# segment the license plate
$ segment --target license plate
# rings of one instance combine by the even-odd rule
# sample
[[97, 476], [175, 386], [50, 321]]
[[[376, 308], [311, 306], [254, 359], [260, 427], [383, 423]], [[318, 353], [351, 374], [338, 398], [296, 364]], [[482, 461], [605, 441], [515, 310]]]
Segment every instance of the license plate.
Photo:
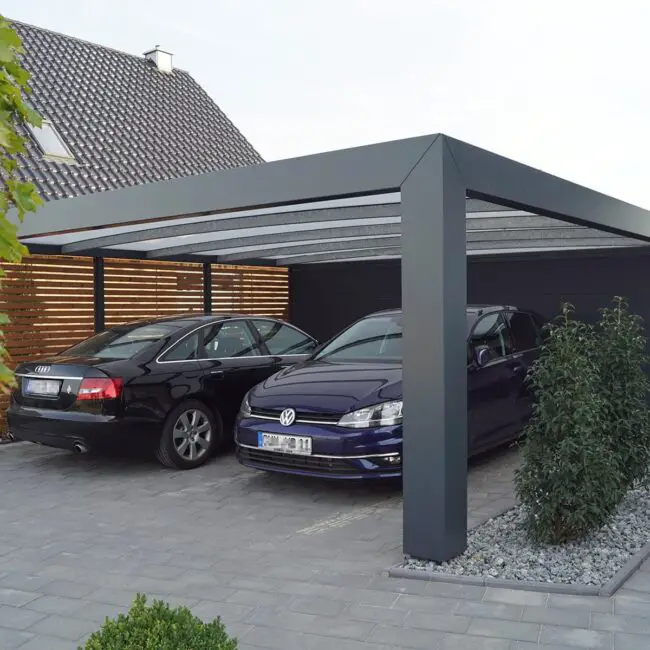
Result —
[[39, 379], [27, 379], [24, 391], [27, 394], [49, 396], [57, 396], [60, 390], [61, 382], [57, 380]]
[[258, 448], [270, 451], [299, 455], [311, 455], [312, 451], [312, 441], [310, 437], [258, 432]]

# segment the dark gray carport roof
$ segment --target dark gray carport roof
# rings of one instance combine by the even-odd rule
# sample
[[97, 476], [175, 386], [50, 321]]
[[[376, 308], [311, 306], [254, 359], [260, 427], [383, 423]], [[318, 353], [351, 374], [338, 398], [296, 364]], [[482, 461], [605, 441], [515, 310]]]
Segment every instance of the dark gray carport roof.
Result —
[[[383, 192], [362, 180], [359, 191], [350, 189], [336, 199], [304, 193], [290, 204], [274, 201], [274, 206], [261, 208], [249, 198], [243, 202], [233, 199], [217, 206], [211, 197], [225, 196], [223, 187], [231, 194], [240, 186], [245, 188], [260, 171], [277, 187], [296, 173], [292, 168], [301, 168], [300, 178], [327, 176], [336, 166], [335, 158], [345, 157], [353, 164], [360, 151], [367, 149], [387, 177], [402, 164], [408, 166], [435, 136], [424, 137], [313, 156], [242, 169], [211, 173], [48, 204], [21, 228], [22, 239], [36, 252], [190, 260], [199, 262], [256, 263], [279, 265], [390, 257], [399, 257], [401, 209], [398, 188], [387, 185]], [[577, 222], [570, 224], [537, 214], [535, 208], [523, 210], [469, 197], [466, 202], [467, 253], [471, 255], [517, 252], [635, 246], [641, 245], [631, 238], [591, 229]], [[393, 160], [385, 159], [388, 148], [398, 152]]]
[[[382, 249], [402, 254], [403, 366], [404, 431], [403, 442], [404, 549], [407, 554], [442, 562], [464, 551], [467, 535], [467, 400], [466, 281], [466, 212], [470, 201], [483, 201], [609, 234], [613, 242], [619, 236], [650, 242], [650, 212], [442, 135], [433, 135], [248, 167], [50, 203], [37, 216], [26, 221], [19, 234], [31, 245], [39, 240], [51, 246], [54, 236], [67, 245], [67, 252], [93, 229], [91, 237], [107, 235], [106, 227], [119, 227], [122, 237], [146, 223], [151, 229], [179, 225], [178, 219], [192, 217], [219, 224], [232, 212], [270, 208], [280, 213], [289, 206], [302, 206], [299, 214], [283, 212], [283, 223], [297, 230], [302, 222], [324, 223], [309, 213], [319, 202], [334, 201], [329, 210], [360, 197], [379, 197], [399, 193], [401, 233], [398, 249]], [[363, 252], [382, 253], [373, 249], [325, 251], [327, 260], [364, 258]], [[95, 253], [125, 254], [123, 250], [110, 249], [111, 241], [104, 240]], [[323, 256], [297, 254], [282, 260], [323, 261]], [[349, 223], [356, 216], [349, 207], [335, 214]], [[256, 220], [245, 227], [256, 227]]]

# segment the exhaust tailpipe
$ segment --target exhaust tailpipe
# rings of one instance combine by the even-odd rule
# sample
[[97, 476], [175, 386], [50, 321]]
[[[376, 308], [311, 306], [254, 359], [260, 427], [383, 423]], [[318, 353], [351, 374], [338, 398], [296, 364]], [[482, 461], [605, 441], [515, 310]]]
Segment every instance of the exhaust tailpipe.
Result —
[[17, 440], [11, 432], [7, 432], [7, 438], [10, 442], [14, 442]]
[[73, 449], [75, 453], [80, 453], [78, 454], [86, 453], [88, 452], [88, 448], [83, 444], [79, 442], [75, 442], [73, 445]]

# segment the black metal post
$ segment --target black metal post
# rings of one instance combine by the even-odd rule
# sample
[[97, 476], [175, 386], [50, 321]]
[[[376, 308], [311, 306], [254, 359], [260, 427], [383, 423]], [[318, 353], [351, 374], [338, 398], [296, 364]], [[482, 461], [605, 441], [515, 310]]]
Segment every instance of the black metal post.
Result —
[[446, 142], [439, 137], [403, 182], [401, 189], [402, 215], [402, 301], [404, 334], [403, 365], [404, 422], [403, 531], [404, 552], [414, 557], [441, 562], [461, 554], [466, 548], [467, 526], [467, 355], [465, 215], [465, 189]]
[[212, 313], [212, 286], [211, 263], [203, 263], [203, 294], [204, 312], [207, 316]]
[[105, 295], [104, 272], [104, 260], [101, 256], [93, 258], [94, 266], [94, 322], [95, 332], [99, 333], [105, 330]]

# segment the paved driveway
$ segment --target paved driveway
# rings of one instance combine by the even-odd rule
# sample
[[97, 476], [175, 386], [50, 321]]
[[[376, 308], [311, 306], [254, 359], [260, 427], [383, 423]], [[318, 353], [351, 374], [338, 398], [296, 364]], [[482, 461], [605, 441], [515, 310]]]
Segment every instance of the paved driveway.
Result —
[[[388, 578], [381, 572], [401, 559], [401, 494], [395, 486], [348, 486], [264, 475], [242, 468], [229, 456], [192, 472], [171, 472], [149, 461], [80, 457], [26, 444], [0, 445], [0, 650], [73, 650], [105, 617], [126, 609], [137, 591], [187, 605], [201, 617], [221, 616], [244, 650], [267, 647], [279, 650], [387, 650], [401, 648], [461, 650], [524, 650], [545, 642], [549, 648], [614, 648], [650, 648], [650, 573], [639, 573], [617, 599], [568, 598], [534, 593], [462, 587]], [[512, 473], [517, 461], [516, 453], [507, 450], [472, 467], [470, 474], [470, 524], [510, 503]]]

